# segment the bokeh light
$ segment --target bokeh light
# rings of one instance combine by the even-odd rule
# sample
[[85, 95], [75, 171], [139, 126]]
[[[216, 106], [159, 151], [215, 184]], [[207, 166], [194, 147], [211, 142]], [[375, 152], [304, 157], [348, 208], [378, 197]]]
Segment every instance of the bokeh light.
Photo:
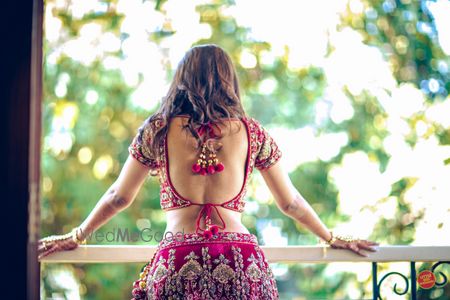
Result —
[[[388, 244], [448, 245], [450, 241], [450, 205], [448, 200], [450, 171], [450, 58], [450, 4], [447, 0], [397, 1], [366, 1], [356, 0], [320, 1], [269, 0], [203, 1], [166, 0], [161, 1], [119, 0], [107, 1], [47, 0], [45, 4], [44, 73], [42, 216], [42, 234], [53, 234], [70, 225], [77, 226], [116, 178], [127, 155], [127, 147], [142, 121], [157, 108], [166, 92], [175, 68], [187, 49], [196, 44], [217, 43], [230, 53], [240, 77], [243, 103], [248, 113], [262, 122], [277, 142], [283, 153], [283, 168], [287, 170], [294, 185], [310, 202], [327, 225], [342, 233], [373, 239]], [[287, 299], [323, 297], [362, 298], [370, 291], [370, 270], [359, 264], [332, 264], [314, 267], [291, 264], [273, 264], [282, 296]], [[43, 266], [43, 297], [95, 298], [101, 285], [104, 298], [129, 297], [129, 284], [140, 266], [123, 265], [91, 266]], [[248, 201], [242, 222], [267, 245], [313, 244], [317, 240], [300, 225], [279, 212], [274, 199], [261, 176], [255, 172], [248, 189]], [[165, 215], [159, 208], [157, 181], [148, 180], [133, 205], [107, 225], [127, 227], [131, 229], [150, 227], [155, 230], [164, 231]], [[396, 264], [384, 266], [386, 271], [404, 268]], [[388, 299], [393, 293], [387, 288], [383, 293]]]

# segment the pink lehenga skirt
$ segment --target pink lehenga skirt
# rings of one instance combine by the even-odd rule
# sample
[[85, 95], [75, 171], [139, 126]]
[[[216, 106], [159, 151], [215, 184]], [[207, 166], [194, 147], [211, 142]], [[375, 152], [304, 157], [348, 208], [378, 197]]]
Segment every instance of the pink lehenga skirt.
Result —
[[197, 299], [201, 300], [212, 299], [249, 299], [267, 300], [279, 299], [276, 283], [271, 269], [257, 241], [257, 237], [252, 234], [229, 232], [221, 232], [208, 239], [194, 233], [189, 233], [174, 239], [161, 241], [151, 261], [144, 266], [138, 280], [133, 283], [132, 295], [134, 300], [147, 299]]

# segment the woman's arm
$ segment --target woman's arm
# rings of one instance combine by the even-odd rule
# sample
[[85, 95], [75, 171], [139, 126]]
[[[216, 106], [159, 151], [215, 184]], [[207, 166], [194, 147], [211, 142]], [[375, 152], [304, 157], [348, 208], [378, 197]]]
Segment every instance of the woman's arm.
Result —
[[129, 155], [117, 179], [108, 189], [98, 202], [90, 214], [80, 226], [78, 237], [83, 239], [90, 234], [109, 221], [112, 217], [132, 204], [144, 181], [150, 169], [141, 164]]
[[[107, 222], [118, 213], [131, 205], [145, 180], [150, 169], [139, 162], [129, 155], [117, 179], [108, 189], [98, 202], [92, 211], [80, 226], [76, 234], [78, 239], [82, 240], [101, 226]], [[70, 250], [76, 248], [77, 245], [70, 236], [61, 240], [52, 241], [47, 238], [41, 239], [38, 248], [38, 252], [42, 258], [51, 253], [62, 250]]]
[[[309, 230], [325, 241], [330, 241], [333, 237], [330, 231], [323, 223], [309, 204], [302, 196], [299, 192], [293, 185], [289, 177], [287, 172], [285, 172], [280, 161], [269, 168], [260, 172], [274, 197], [278, 207], [284, 214], [301, 223]], [[338, 248], [344, 248], [352, 251], [360, 255], [365, 256], [361, 249], [372, 251], [376, 250], [372, 246], [377, 245], [376, 243], [363, 240], [357, 240], [350, 242], [337, 239], [331, 246]]]
[[288, 175], [284, 170], [281, 163], [279, 162], [268, 169], [261, 171], [261, 173], [266, 183], [275, 199], [277, 205], [284, 214], [301, 223], [308, 229], [319, 237], [324, 240], [329, 240], [331, 236], [330, 232], [319, 218], [316, 213], [305, 199], [301, 195], [293, 185]]

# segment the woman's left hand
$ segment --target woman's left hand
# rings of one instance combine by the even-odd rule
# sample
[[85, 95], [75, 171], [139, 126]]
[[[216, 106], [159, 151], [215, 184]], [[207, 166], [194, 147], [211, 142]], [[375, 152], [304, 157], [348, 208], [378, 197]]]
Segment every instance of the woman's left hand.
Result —
[[50, 254], [55, 252], [62, 251], [72, 250], [80, 246], [73, 240], [72, 236], [66, 235], [52, 236], [44, 238], [39, 240], [38, 245], [38, 259], [41, 259], [46, 256]]
[[349, 250], [361, 256], [365, 257], [369, 256], [367, 254], [362, 251], [364, 250], [372, 252], [376, 252], [377, 250], [375, 247], [379, 245], [378, 243], [372, 241], [356, 239], [357, 240], [345, 240], [337, 238], [330, 246], [333, 248], [338, 249], [344, 249]]

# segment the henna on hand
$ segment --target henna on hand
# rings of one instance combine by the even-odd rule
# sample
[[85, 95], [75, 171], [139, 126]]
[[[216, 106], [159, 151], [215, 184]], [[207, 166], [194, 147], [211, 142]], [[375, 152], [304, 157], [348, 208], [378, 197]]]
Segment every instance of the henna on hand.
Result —
[[370, 241], [356, 239], [358, 240], [342, 240], [338, 238], [330, 245], [332, 248], [339, 249], [344, 249], [349, 250], [361, 256], [365, 257], [369, 256], [367, 254], [362, 251], [363, 250], [369, 251], [372, 252], [376, 252], [377, 250], [374, 246], [378, 246], [378, 243]]
[[71, 236], [63, 235], [59, 236], [52, 236], [41, 239], [38, 243], [38, 259], [42, 259], [43, 257], [47, 256], [52, 253], [56, 252], [61, 251], [73, 250], [80, 245], [74, 241]]

